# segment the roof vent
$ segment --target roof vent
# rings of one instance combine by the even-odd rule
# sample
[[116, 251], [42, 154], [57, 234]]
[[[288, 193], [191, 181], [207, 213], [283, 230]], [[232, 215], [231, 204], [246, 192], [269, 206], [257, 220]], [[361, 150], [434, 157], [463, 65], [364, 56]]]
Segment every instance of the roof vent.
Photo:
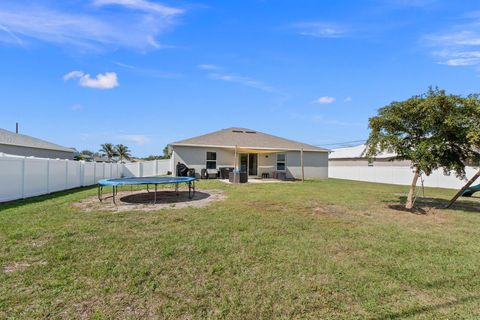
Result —
[[238, 133], [242, 133], [245, 131], [239, 130], [232, 130], [232, 132]]
[[245, 133], [256, 134], [256, 132], [254, 131], [244, 131], [247, 132]]

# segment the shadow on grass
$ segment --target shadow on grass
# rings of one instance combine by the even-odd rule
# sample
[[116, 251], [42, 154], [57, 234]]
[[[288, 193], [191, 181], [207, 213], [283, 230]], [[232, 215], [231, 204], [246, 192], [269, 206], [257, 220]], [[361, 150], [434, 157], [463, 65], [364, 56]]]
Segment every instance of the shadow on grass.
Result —
[[95, 186], [88, 186], [86, 187], [82, 187], [76, 188], [55, 192], [49, 194], [23, 199], [15, 200], [7, 202], [0, 203], [0, 212], [9, 209], [20, 207], [25, 205], [39, 203], [47, 200], [54, 199], [73, 194], [79, 192], [98, 188]]
[[[187, 191], [179, 191], [178, 196], [175, 191], [158, 191], [156, 195], [156, 204], [164, 204], [184, 202], [188, 202], [201, 200], [205, 199], [211, 196], [210, 194], [202, 192], [196, 192], [194, 197], [190, 199]], [[154, 200], [155, 192], [147, 192], [143, 193], [138, 193], [124, 196], [120, 198], [121, 202], [133, 204], [139, 204], [152, 203]]]
[[465, 303], [471, 302], [480, 299], [480, 296], [469, 296], [459, 299], [455, 301], [447, 302], [438, 304], [421, 306], [417, 307], [407, 310], [399, 312], [390, 313], [384, 314], [380, 316], [371, 318], [369, 318], [373, 320], [388, 319], [400, 319], [412, 317], [420, 315], [420, 314], [445, 308], [451, 307]]
[[[410, 210], [405, 208], [406, 198], [405, 196], [400, 196], [399, 199], [400, 204], [392, 204], [388, 205], [389, 209], [419, 214], [427, 214], [429, 209], [444, 209], [450, 201], [446, 199], [425, 197], [418, 197], [415, 202], [414, 208]], [[459, 199], [456, 203], [449, 208], [449, 210], [455, 210], [469, 212], [480, 213], [480, 201], [467, 201]]]

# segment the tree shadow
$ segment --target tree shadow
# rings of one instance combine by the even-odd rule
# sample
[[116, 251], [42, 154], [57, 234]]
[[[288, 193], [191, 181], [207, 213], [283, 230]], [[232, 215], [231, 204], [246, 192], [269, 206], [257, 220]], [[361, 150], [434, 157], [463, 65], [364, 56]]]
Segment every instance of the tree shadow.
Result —
[[70, 195], [75, 193], [93, 189], [97, 188], [97, 186], [89, 186], [83, 187], [76, 188], [55, 192], [49, 194], [32, 197], [24, 199], [21, 199], [5, 202], [0, 203], [0, 212], [9, 209], [20, 207], [25, 205], [39, 203], [48, 200], [55, 199]]
[[[394, 210], [407, 212], [419, 214], [427, 214], [429, 209], [445, 209], [450, 200], [438, 198], [424, 197], [418, 197], [415, 202], [414, 208], [410, 210], [404, 207], [406, 202], [407, 196], [401, 196], [398, 198], [400, 204], [388, 205], [389, 208]], [[480, 202], [477, 197], [472, 197], [469, 199], [474, 199], [478, 201], [466, 200], [458, 200], [447, 210], [454, 210], [468, 212], [480, 213]]]
[[454, 301], [447, 302], [438, 304], [428, 305], [416, 307], [408, 310], [398, 312], [383, 314], [383, 315], [370, 318], [371, 320], [392, 319], [401, 319], [406, 318], [413, 317], [417, 315], [431, 311], [435, 311], [435, 310], [454, 306], [459, 305], [480, 299], [480, 296], [477, 295], [473, 296], [469, 296], [458, 299]]

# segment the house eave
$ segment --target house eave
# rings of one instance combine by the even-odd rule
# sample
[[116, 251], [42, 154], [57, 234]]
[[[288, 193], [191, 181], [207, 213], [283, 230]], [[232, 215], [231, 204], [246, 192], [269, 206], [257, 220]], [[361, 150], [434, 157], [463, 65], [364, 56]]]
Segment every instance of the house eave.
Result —
[[189, 144], [184, 144], [172, 143], [174, 144], [169, 144], [170, 147], [180, 146], [181, 147], [194, 147], [215, 148], [230, 149], [234, 150], [236, 148], [239, 150], [243, 149], [256, 150], [269, 150], [273, 152], [278, 151], [300, 151], [303, 149], [303, 151], [311, 152], [328, 153], [332, 151], [328, 150], [322, 150], [305, 148], [278, 148], [262, 147], [240, 146], [215, 145], [211, 145]]

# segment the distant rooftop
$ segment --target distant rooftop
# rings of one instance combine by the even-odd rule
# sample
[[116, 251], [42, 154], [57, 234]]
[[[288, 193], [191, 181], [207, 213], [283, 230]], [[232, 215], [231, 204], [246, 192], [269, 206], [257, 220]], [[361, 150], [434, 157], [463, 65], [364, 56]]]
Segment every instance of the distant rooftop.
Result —
[[199, 146], [222, 147], [233, 148], [236, 146], [239, 148], [266, 149], [293, 150], [298, 150], [303, 149], [306, 151], [328, 152], [329, 150], [311, 145], [275, 136], [250, 129], [233, 127], [217, 131], [203, 135], [171, 143], [172, 146]]
[[[363, 144], [358, 146], [350, 147], [338, 148], [332, 149], [332, 153], [330, 154], [329, 159], [346, 159], [367, 158], [364, 154], [367, 145]], [[391, 158], [396, 156], [396, 153], [384, 152], [374, 157], [378, 159], [385, 158]]]
[[50, 150], [69, 152], [74, 152], [73, 149], [62, 146], [43, 140], [26, 135], [13, 132], [0, 128], [0, 144], [7, 145], [27, 147], [34, 148]]

